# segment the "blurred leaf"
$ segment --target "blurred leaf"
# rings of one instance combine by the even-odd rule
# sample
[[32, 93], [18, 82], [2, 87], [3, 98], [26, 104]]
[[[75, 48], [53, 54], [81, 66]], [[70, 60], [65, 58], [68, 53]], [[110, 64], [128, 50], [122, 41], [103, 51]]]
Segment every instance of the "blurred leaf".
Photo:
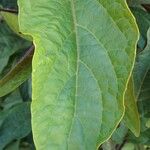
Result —
[[135, 150], [135, 147], [133, 143], [126, 143], [122, 148], [122, 150]]
[[19, 87], [20, 93], [22, 97], [23, 101], [25, 101], [32, 98], [31, 93], [30, 89], [31, 91], [31, 75], [30, 78], [21, 85]]
[[21, 103], [16, 105], [10, 109], [8, 110], [4, 110], [3, 112], [5, 115], [5, 119], [2, 124], [0, 128], [0, 149], [3, 149], [6, 145], [14, 140], [18, 140], [28, 135], [31, 131], [31, 125], [30, 120], [31, 122], [30, 111], [30, 103]]
[[146, 48], [140, 53], [137, 56], [135, 65], [133, 73], [134, 79], [134, 83], [135, 87], [136, 97], [138, 98], [139, 95], [141, 91], [141, 89], [145, 80], [145, 78], [146, 78], [150, 68], [150, 28], [147, 33], [147, 37], [148, 39]]
[[150, 4], [150, 0], [139, 0], [141, 4]]
[[127, 0], [128, 5], [132, 7], [137, 7], [142, 8], [142, 6], [140, 5], [145, 4], [150, 4], [150, 0]]
[[147, 32], [150, 26], [150, 14], [143, 10], [138, 8], [133, 8], [131, 9], [133, 13], [136, 18], [138, 25], [138, 26], [140, 30], [140, 36], [141, 34], [140, 39], [138, 43], [138, 46], [142, 49], [144, 48], [147, 42]]
[[149, 118], [146, 123], [146, 127], [149, 128], [150, 128], [150, 118]]
[[138, 105], [139, 111], [141, 115], [140, 117], [141, 121], [141, 133], [139, 138], [136, 138], [130, 134], [129, 139], [133, 141], [131, 142], [146, 144], [150, 144], [150, 128], [148, 127], [147, 126], [147, 121], [149, 120], [150, 116], [150, 29], [149, 29], [147, 34], [148, 38], [148, 40], [146, 48], [142, 52], [138, 54], [137, 59], [134, 70], [134, 81], [136, 89], [136, 93], [138, 100]]
[[30, 45], [30, 42], [24, 41], [26, 40], [21, 39], [14, 33], [12, 31], [5, 22], [0, 22], [0, 74], [4, 68], [7, 64], [10, 56], [16, 52], [20, 50], [24, 50], [26, 48]]
[[115, 150], [115, 145], [111, 139], [107, 141], [102, 145], [103, 150]]
[[9, 95], [5, 98], [1, 105], [5, 111], [6, 108], [7, 110], [14, 106], [15, 105], [19, 103], [20, 103], [24, 102], [22, 100], [22, 98], [18, 89], [16, 90]]
[[0, 97], [1, 97], [9, 93], [15, 89], [19, 86], [30, 77], [31, 72], [32, 68], [31, 66], [32, 62], [32, 58], [34, 51], [34, 46], [32, 46], [23, 57], [9, 73], [0, 80]]
[[122, 144], [125, 139], [126, 136], [128, 131], [127, 127], [125, 126], [123, 122], [121, 122], [120, 125], [115, 131], [112, 136], [112, 140], [117, 144]]
[[19, 150], [19, 146], [20, 142], [19, 140], [12, 142], [8, 145], [7, 146], [4, 150]]
[[18, 7], [17, 6], [17, 0], [0, 0], [0, 4], [5, 8], [16, 9], [16, 11]]
[[27, 40], [32, 41], [32, 37], [31, 36], [23, 35], [19, 30], [18, 15], [17, 14], [4, 11], [1, 11], [1, 13], [4, 18], [4, 19], [12, 30], [19, 36]]
[[140, 133], [140, 120], [138, 111], [136, 101], [137, 101], [135, 97], [134, 88], [133, 81], [132, 77], [131, 77], [127, 87], [127, 90], [125, 94], [125, 114], [124, 118], [125, 122], [128, 127], [135, 135], [136, 136], [138, 137]]

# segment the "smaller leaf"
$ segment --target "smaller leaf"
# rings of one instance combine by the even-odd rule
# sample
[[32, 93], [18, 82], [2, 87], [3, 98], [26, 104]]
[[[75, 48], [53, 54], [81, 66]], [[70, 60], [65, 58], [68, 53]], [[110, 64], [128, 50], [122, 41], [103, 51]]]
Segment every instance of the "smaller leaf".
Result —
[[135, 150], [135, 147], [133, 143], [127, 143], [123, 146], [122, 150]]
[[3, 110], [6, 109], [4, 110], [8, 109], [7, 110], [16, 105], [17, 104], [24, 102], [23, 101], [21, 95], [19, 91], [19, 89], [17, 89], [9, 95], [3, 100], [5, 101], [2, 101], [1, 106], [3, 109]]
[[0, 97], [1, 97], [11, 92], [19, 86], [25, 81], [28, 79], [31, 73], [31, 69], [32, 69], [31, 65], [33, 53], [34, 51], [34, 47], [32, 46], [27, 52], [25, 55], [16, 65], [5, 77], [4, 75], [4, 78], [0, 80]]
[[134, 69], [134, 84], [136, 88], [136, 96], [138, 100], [138, 106], [140, 114], [141, 124], [141, 130], [140, 137], [138, 138], [136, 138], [131, 134], [130, 133], [128, 139], [135, 143], [140, 143], [148, 145], [150, 144], [150, 128], [148, 128], [148, 121], [150, 117], [150, 80], [150, 30], [149, 28], [147, 35], [147, 37], [148, 39], [146, 48], [140, 53], [138, 54], [136, 62]]
[[140, 133], [140, 119], [137, 106], [136, 101], [134, 90], [133, 81], [132, 77], [131, 77], [129, 82], [127, 88], [125, 95], [125, 114], [124, 118], [125, 122], [129, 129], [133, 132], [136, 137], [138, 137]]
[[128, 130], [128, 129], [122, 121], [120, 124], [120, 125], [115, 131], [112, 136], [113, 143], [114, 142], [117, 144], [122, 144], [127, 134]]
[[9, 144], [5, 149], [6, 150], [19, 150], [19, 146], [20, 142], [18, 139], [17, 141], [15, 141]]
[[23, 51], [29, 47], [30, 45], [31, 47], [31, 42], [30, 42], [19, 37], [11, 30], [5, 21], [1, 22], [0, 23], [0, 76], [1, 74], [7, 65], [10, 59], [9, 58], [17, 52], [17, 53]]
[[0, 0], [0, 3], [4, 8], [15, 9], [16, 11], [17, 7], [17, 0]]
[[1, 11], [1, 15], [2, 15], [4, 19], [12, 30], [18, 35], [23, 38], [27, 40], [32, 41], [32, 37], [31, 36], [23, 35], [19, 30], [18, 15], [17, 14], [6, 11]]
[[138, 97], [140, 93], [142, 85], [148, 72], [150, 69], [150, 27], [147, 33], [147, 39], [148, 37], [147, 44], [147, 45], [144, 50], [140, 53], [138, 54], [135, 65], [133, 75], [134, 83], [135, 87], [136, 97]]
[[146, 123], [146, 127], [149, 128], [150, 128], [150, 117]]
[[138, 46], [142, 49], [145, 47], [147, 39], [147, 30], [149, 29], [150, 25], [150, 15], [145, 11], [141, 9], [137, 8], [133, 8], [131, 9], [133, 13], [136, 18], [138, 26], [140, 30], [140, 39], [138, 43]]
[[30, 111], [30, 103], [21, 103], [16, 105], [12, 108], [10, 110], [6, 110], [2, 112], [5, 114], [5, 120], [3, 122], [1, 127], [0, 128], [0, 149], [4, 149], [4, 148], [6, 145], [14, 140], [18, 139], [18, 140], [28, 135], [31, 131], [31, 125], [30, 120], [31, 122]]
[[140, 3], [143, 4], [150, 4], [150, 0], [140, 0]]

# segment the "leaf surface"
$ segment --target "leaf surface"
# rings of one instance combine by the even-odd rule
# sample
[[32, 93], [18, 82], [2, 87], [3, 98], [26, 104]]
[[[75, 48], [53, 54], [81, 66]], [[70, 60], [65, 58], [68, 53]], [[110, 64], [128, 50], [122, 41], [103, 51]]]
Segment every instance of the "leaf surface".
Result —
[[6, 23], [7, 22], [0, 22], [0, 74], [6, 66], [8, 62], [10, 56], [14, 54], [16, 52], [21, 51], [19, 50], [24, 50], [26, 48], [30, 45], [30, 43], [22, 39], [18, 38], [18, 36], [16, 36], [8, 26]]
[[138, 106], [140, 114], [141, 124], [141, 133], [139, 138], [136, 138], [131, 135], [130, 134], [129, 140], [130, 138], [133, 142], [145, 144], [149, 145], [150, 143], [150, 129], [147, 125], [148, 122], [150, 118], [150, 81], [150, 30], [149, 28], [147, 35], [147, 37], [148, 39], [146, 48], [140, 53], [138, 54], [134, 70], [134, 82], [136, 89], [136, 96], [138, 100]]
[[16, 14], [4, 11], [1, 11], [1, 15], [5, 18], [4, 19], [12, 30], [19, 36], [27, 40], [32, 41], [32, 38], [30, 36], [26, 36], [22, 34], [19, 30], [18, 17], [18, 15]]
[[31, 121], [30, 112], [30, 103], [22, 103], [15, 105], [15, 106], [8, 110], [1, 111], [0, 114], [4, 113], [2, 114], [6, 117], [4, 117], [4, 120], [1, 126], [0, 127], [0, 149], [4, 149], [5, 146], [12, 141], [18, 139], [22, 138], [28, 135], [31, 131], [31, 126], [30, 119]]
[[143, 10], [138, 8], [133, 8], [131, 9], [133, 13], [136, 18], [137, 22], [140, 32], [140, 39], [138, 43], [138, 46], [142, 49], [144, 49], [146, 45], [147, 39], [147, 30], [149, 29], [150, 25], [150, 14]]
[[141, 91], [142, 85], [143, 87], [143, 82], [144, 82], [150, 69], [150, 27], [147, 33], [147, 39], [148, 37], [147, 44], [147, 45], [145, 49], [140, 53], [137, 56], [136, 62], [135, 65], [133, 74], [134, 76], [134, 81], [135, 87], [136, 97], [138, 98]]
[[135, 47], [138, 37], [138, 31], [134, 20], [124, 1], [120, 0], [111, 1], [109, 0], [67, 0], [58, 1], [48, 0], [41, 1], [27, 0], [19, 0], [19, 22], [21, 31], [26, 34], [33, 36], [34, 42], [36, 48], [33, 60], [32, 85], [33, 92], [32, 99], [32, 125], [35, 144], [38, 149], [50, 149], [55, 150], [59, 149], [80, 150], [94, 150], [110, 136], [122, 118], [124, 113], [124, 104], [123, 99], [128, 79], [132, 71], [135, 55]]
[[125, 95], [125, 114], [124, 118], [125, 122], [129, 129], [133, 132], [136, 137], [138, 137], [140, 133], [140, 119], [137, 106], [137, 101], [134, 90], [134, 85], [132, 77], [131, 77], [129, 81]]
[[29, 78], [31, 74], [32, 66], [31, 67], [32, 62], [32, 58], [34, 51], [34, 46], [32, 46], [26, 53], [19, 62], [15, 65], [13, 69], [8, 72], [0, 81], [0, 97], [1, 97], [11, 92], [21, 85], [21, 84]]

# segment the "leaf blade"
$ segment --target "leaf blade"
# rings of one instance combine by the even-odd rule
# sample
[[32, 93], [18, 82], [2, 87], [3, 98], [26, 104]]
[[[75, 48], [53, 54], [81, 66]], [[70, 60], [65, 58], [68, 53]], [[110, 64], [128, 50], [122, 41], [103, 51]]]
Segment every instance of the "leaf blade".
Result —
[[32, 46], [21, 60], [15, 65], [13, 69], [8, 72], [0, 81], [0, 97], [1, 97], [13, 91], [14, 90], [30, 77], [32, 68], [31, 66], [32, 62], [32, 58], [34, 50], [34, 47]]
[[2, 11], [0, 12], [4, 19], [12, 30], [19, 36], [29, 41], [32, 41], [32, 38], [29, 36], [24, 35], [20, 33], [19, 29], [18, 18], [17, 14], [8, 12], [6, 11]]
[[[59, 1], [58, 5], [51, 0], [47, 1], [36, 3], [33, 1], [19, 1], [20, 11], [19, 19], [22, 32], [33, 36], [36, 47], [36, 51], [34, 55], [33, 64], [33, 71], [32, 75], [33, 81], [33, 86], [32, 121], [32, 125], [35, 143], [38, 149], [47, 149], [51, 146], [51, 149], [58, 149], [62, 147], [65, 149], [96, 149], [99, 145], [101, 143], [108, 139], [122, 118], [124, 111], [123, 101], [124, 93], [128, 79], [132, 69], [135, 55], [135, 46], [138, 35], [137, 29], [134, 21], [125, 3], [121, 1], [117, 3], [121, 8], [116, 12], [125, 19], [116, 23], [120, 16], [117, 18], [114, 13], [116, 6], [108, 5], [110, 4], [109, 0], [105, 1], [78, 1]], [[43, 16], [49, 16], [49, 18], [40, 17], [38, 13], [37, 8], [41, 10]], [[50, 130], [46, 136], [41, 137], [42, 133], [45, 133], [46, 128]], [[127, 25], [131, 31], [127, 30], [124, 24], [129, 19]], [[38, 22], [43, 22], [43, 27], [41, 28]], [[108, 35], [108, 39], [104, 34], [111, 34], [113, 38]], [[120, 42], [115, 43], [118, 37], [120, 37]], [[27, 18], [31, 18], [31, 22], [26, 22]], [[41, 124], [41, 128], [37, 129], [38, 124]], [[34, 15], [39, 17], [38, 19], [34, 17]], [[100, 24], [94, 24], [94, 22], [98, 22]], [[43, 85], [42, 89], [38, 85]], [[110, 127], [106, 128], [106, 123]], [[123, 79], [120, 79], [123, 73]], [[49, 2], [49, 6], [47, 6], [47, 2]], [[46, 7], [51, 11], [47, 11]], [[50, 27], [46, 27], [48, 23]], [[121, 92], [117, 92], [119, 88]], [[53, 117], [57, 115], [57, 119]], [[111, 39], [112, 41], [106, 44]], [[115, 59], [118, 61], [115, 63]], [[87, 9], [82, 9], [84, 7]], [[108, 72], [105, 68], [109, 70]], [[107, 91], [108, 88], [110, 92]]]
[[131, 80], [130, 78], [127, 89], [125, 96], [125, 114], [124, 118], [125, 122], [129, 129], [133, 132], [136, 137], [139, 137], [140, 133], [140, 119], [137, 106], [137, 102], [136, 104], [137, 101], [135, 97], [134, 89], [133, 80], [131, 76]]

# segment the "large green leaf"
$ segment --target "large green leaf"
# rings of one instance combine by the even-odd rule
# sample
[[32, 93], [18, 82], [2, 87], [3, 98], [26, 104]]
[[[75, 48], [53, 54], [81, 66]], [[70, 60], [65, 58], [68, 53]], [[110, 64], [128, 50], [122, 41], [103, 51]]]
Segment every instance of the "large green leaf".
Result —
[[33, 91], [32, 100], [32, 122], [33, 134], [36, 147], [41, 150], [53, 149], [88, 150], [92, 150], [96, 148], [107, 139], [108, 139], [122, 118], [124, 113], [123, 99], [128, 79], [132, 71], [135, 54], [135, 46], [138, 36], [138, 32], [133, 18], [124, 1], [120, 0], [110, 1], [112, 0], [66, 0], [56, 1], [50, 0], [38, 1], [30, 0], [19, 0], [19, 13], [20, 28], [22, 32], [33, 36], [34, 42], [36, 48], [33, 61], [32, 86]]

